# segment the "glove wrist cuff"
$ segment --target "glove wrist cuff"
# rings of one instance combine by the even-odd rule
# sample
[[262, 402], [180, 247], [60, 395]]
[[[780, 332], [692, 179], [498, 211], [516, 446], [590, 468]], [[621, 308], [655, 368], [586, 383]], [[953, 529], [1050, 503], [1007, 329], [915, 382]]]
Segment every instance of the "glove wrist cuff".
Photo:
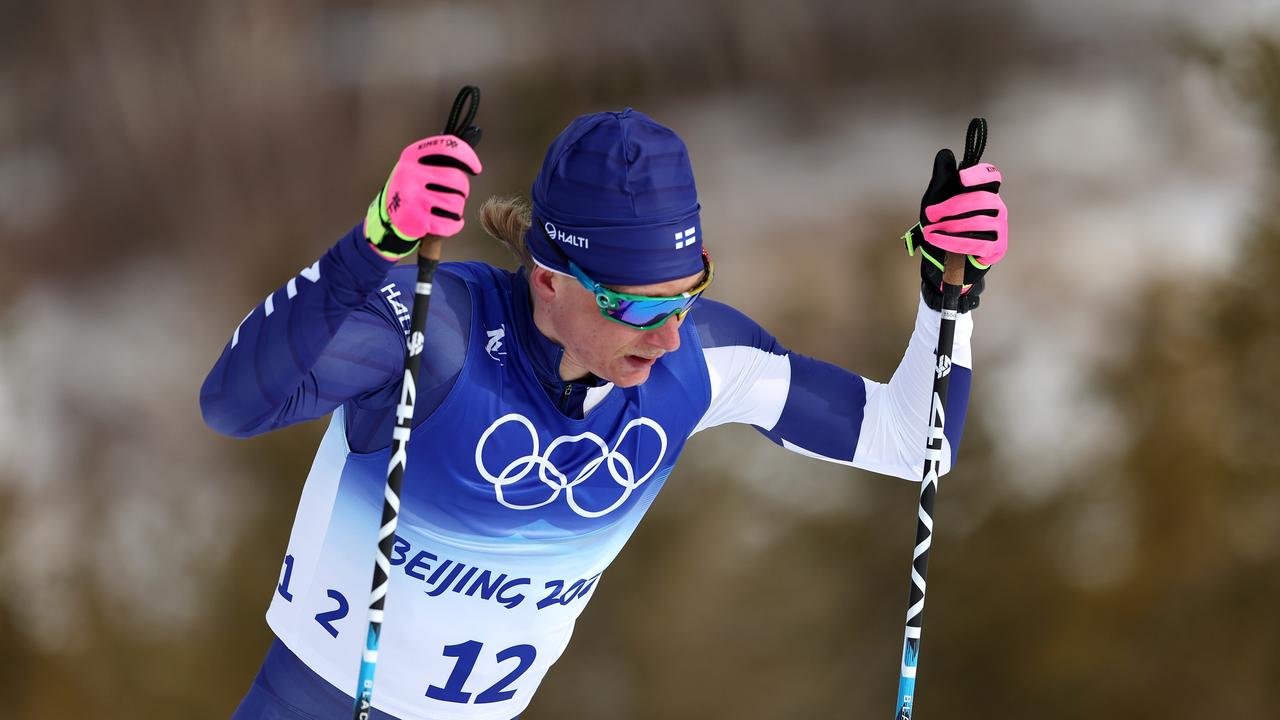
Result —
[[[934, 287], [927, 281], [921, 281], [921, 294], [926, 306], [935, 311], [941, 311], [943, 304], [943, 293], [941, 289]], [[959, 297], [958, 312], [965, 313], [978, 307], [980, 303], [980, 296], [972, 290], [968, 293], [963, 294]]]
[[388, 260], [399, 260], [413, 253], [418, 248], [419, 240], [405, 240], [386, 221], [382, 216], [381, 207], [384, 195], [380, 193], [369, 206], [364, 224], [366, 237], [377, 252]]

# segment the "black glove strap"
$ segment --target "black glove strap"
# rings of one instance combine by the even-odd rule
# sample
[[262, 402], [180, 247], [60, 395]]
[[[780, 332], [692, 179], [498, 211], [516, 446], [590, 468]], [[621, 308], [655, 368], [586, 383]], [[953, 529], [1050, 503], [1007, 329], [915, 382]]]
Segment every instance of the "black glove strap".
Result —
[[418, 240], [407, 241], [400, 237], [387, 223], [383, 223], [384, 229], [384, 234], [381, 241], [375, 246], [381, 251], [390, 255], [403, 256], [410, 254], [416, 249], [420, 241]]
[[[935, 311], [942, 311], [943, 295], [940, 289], [933, 287], [928, 281], [922, 281], [921, 288], [921, 294], [924, 301], [929, 308]], [[960, 296], [958, 309], [959, 313], [965, 313], [978, 307], [980, 302], [979, 294], [981, 290], [980, 284], [985, 281], [981, 278], [968, 292]]]

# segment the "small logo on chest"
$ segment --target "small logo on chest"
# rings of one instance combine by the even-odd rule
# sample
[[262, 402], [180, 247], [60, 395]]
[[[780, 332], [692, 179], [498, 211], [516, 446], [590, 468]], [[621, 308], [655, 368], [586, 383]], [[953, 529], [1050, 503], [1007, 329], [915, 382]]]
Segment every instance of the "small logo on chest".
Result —
[[487, 341], [485, 350], [489, 357], [500, 364], [503, 364], [502, 357], [506, 355], [506, 351], [502, 349], [503, 341], [505, 337], [505, 326], [501, 325], [496, 329], [486, 331]]

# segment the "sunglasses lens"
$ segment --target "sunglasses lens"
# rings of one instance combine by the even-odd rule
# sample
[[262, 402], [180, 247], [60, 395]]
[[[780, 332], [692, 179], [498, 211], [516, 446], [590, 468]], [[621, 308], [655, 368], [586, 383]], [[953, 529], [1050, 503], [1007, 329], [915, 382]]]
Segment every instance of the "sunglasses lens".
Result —
[[714, 273], [714, 266], [705, 250], [702, 255], [705, 268], [705, 280], [687, 295], [677, 297], [659, 298], [643, 297], [614, 292], [593, 281], [575, 262], [569, 261], [570, 270], [584, 288], [595, 293], [596, 304], [604, 316], [623, 324], [642, 330], [653, 329], [663, 325], [672, 314], [683, 316], [711, 283]]
[[626, 301], [620, 302], [617, 308], [608, 313], [614, 319], [635, 327], [642, 328], [664, 319], [673, 313], [686, 311], [698, 297], [696, 295], [688, 298], [680, 298], [657, 301]]

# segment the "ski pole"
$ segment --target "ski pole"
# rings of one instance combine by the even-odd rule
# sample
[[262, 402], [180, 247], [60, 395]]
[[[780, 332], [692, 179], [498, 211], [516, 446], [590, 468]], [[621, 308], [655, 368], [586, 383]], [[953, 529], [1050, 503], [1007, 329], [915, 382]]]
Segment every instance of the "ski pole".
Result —
[[[964, 276], [966, 257], [962, 254], [946, 252], [944, 264], [942, 316], [937, 346], [930, 414], [919, 506], [901, 665], [896, 720], [910, 720], [912, 715], [925, 595], [927, 569], [933, 531], [933, 512], [944, 449], [945, 406], [947, 400], [955, 326]], [[977, 165], [986, 146], [987, 130], [985, 118], [973, 118], [967, 130], [965, 152], [960, 169]]]
[[[353, 713], [354, 720], [368, 720], [372, 709], [372, 697], [385, 601], [390, 578], [390, 559], [398, 519], [402, 482], [407, 463], [407, 444], [411, 433], [416, 399], [416, 379], [420, 369], [426, 323], [433, 277], [441, 256], [442, 238], [429, 236], [421, 240], [417, 261], [417, 276], [406, 353], [405, 369], [392, 437], [392, 453], [389, 463], [369, 605], [367, 639], [362, 655]], [[479, 88], [469, 85], [463, 87], [456, 98], [443, 133], [456, 136], [474, 147], [480, 140], [480, 130], [472, 124], [477, 111], [480, 97]]]

